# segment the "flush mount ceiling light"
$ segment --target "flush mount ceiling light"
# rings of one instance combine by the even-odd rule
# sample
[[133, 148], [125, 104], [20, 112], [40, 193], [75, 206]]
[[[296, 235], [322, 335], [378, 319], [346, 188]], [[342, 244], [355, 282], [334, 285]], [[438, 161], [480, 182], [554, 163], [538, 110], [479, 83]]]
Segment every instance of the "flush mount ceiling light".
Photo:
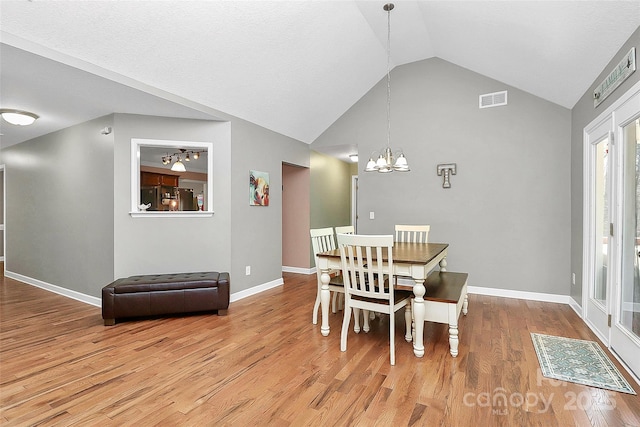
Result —
[[358, 154], [350, 154], [349, 157], [351, 161], [355, 163], [358, 162]]
[[[387, 36], [387, 147], [379, 152], [373, 152], [365, 168], [365, 172], [372, 172], [376, 171], [382, 173], [389, 173], [395, 171], [405, 172], [410, 171], [407, 160], [401, 149], [396, 153], [397, 159], [395, 159], [394, 154], [390, 146], [390, 100], [391, 96], [390, 79], [390, 12], [394, 7], [393, 2], [383, 5], [383, 9], [387, 12], [388, 29]], [[374, 157], [378, 158], [374, 162]]]
[[0, 115], [3, 119], [9, 123], [14, 125], [25, 126], [33, 124], [39, 116], [33, 113], [25, 111], [12, 109], [0, 109]]

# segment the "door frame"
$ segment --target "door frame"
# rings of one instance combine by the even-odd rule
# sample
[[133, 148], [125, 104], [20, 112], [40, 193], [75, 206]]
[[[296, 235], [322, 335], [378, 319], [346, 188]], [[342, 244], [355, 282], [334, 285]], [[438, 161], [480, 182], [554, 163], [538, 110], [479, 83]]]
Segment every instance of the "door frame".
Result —
[[358, 197], [358, 175], [352, 175], [351, 178], [351, 223], [353, 226], [356, 233], [358, 228], [358, 215], [357, 211]]
[[[585, 127], [583, 131], [583, 248], [582, 319], [622, 364], [629, 373], [639, 382], [640, 372], [631, 371], [631, 361], [626, 361], [629, 355], [620, 355], [612, 345], [613, 334], [617, 332], [617, 323], [619, 316], [619, 305], [622, 289], [622, 270], [620, 257], [623, 227], [622, 212], [624, 202], [622, 185], [623, 181], [623, 172], [621, 167], [623, 138], [622, 130], [632, 116], [636, 117], [635, 113], [631, 114], [627, 111], [631, 102], [640, 98], [640, 82], [637, 82]], [[610, 211], [609, 219], [613, 226], [613, 235], [608, 249], [610, 253], [608, 259], [614, 259], [615, 263], [609, 262], [607, 275], [610, 279], [607, 291], [607, 310], [611, 317], [611, 322], [607, 329], [605, 336], [595, 328], [588, 316], [589, 312], [588, 304], [591, 286], [593, 279], [590, 275], [593, 261], [591, 257], [594, 253], [594, 240], [591, 234], [593, 228], [591, 210], [593, 177], [591, 173], [591, 162], [590, 141], [587, 135], [606, 122], [610, 122], [609, 134], [611, 163], [615, 163], [613, 170], [609, 173], [612, 186], [610, 201]], [[637, 105], [637, 113], [640, 114], [640, 105]]]
[[624, 214], [627, 201], [624, 197], [624, 170], [623, 163], [625, 159], [623, 146], [626, 142], [624, 135], [625, 127], [640, 118], [640, 82], [631, 89], [625, 93], [623, 102], [613, 111], [613, 124], [615, 137], [619, 147], [615, 160], [621, 165], [616, 172], [616, 180], [617, 188], [616, 195], [619, 201], [616, 205], [616, 210], [614, 233], [620, 237], [615, 243], [618, 262], [615, 280], [615, 286], [612, 293], [612, 319], [609, 336], [610, 340], [608, 345], [612, 352], [624, 361], [637, 377], [640, 377], [640, 364], [637, 358], [637, 352], [640, 347], [640, 339], [635, 335], [628, 332], [621, 324], [622, 313], [621, 309], [623, 301], [623, 288], [625, 284], [623, 276], [623, 248]]
[[582, 302], [583, 320], [605, 345], [609, 346], [610, 327], [607, 327], [608, 318], [612, 313], [612, 307], [611, 302], [616, 274], [616, 266], [610, 261], [615, 258], [616, 239], [617, 233], [610, 235], [607, 247], [606, 293], [604, 310], [590, 302], [591, 291], [595, 286], [595, 279], [594, 275], [596, 251], [602, 251], [601, 245], [596, 244], [596, 239], [600, 238], [601, 234], [595, 233], [596, 227], [594, 212], [595, 208], [594, 191], [596, 178], [592, 166], [595, 160], [595, 146], [604, 139], [608, 139], [609, 147], [609, 154], [607, 158], [607, 185], [609, 193], [609, 223], [614, 222], [613, 213], [618, 199], [614, 193], [614, 183], [615, 179], [612, 167], [616, 151], [612, 131], [613, 120], [610, 116], [604, 115], [590, 123], [583, 131], [584, 186], [583, 193], [583, 243]]

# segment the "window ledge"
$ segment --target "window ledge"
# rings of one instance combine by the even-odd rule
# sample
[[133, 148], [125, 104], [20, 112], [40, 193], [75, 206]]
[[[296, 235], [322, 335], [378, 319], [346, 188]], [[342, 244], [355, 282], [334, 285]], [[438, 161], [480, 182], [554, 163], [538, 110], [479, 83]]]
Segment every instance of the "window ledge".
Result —
[[131, 217], [136, 218], [181, 218], [212, 217], [214, 213], [213, 211], [173, 211], [169, 212], [165, 211], [155, 211], [151, 212], [139, 211], [137, 212], [130, 212]]

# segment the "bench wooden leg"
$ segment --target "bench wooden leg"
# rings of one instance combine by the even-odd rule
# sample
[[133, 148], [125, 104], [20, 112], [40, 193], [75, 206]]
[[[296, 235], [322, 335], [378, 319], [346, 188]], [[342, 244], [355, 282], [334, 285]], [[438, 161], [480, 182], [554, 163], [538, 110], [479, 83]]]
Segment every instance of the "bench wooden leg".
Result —
[[467, 315], [468, 309], [468, 297], [466, 293], [465, 292], [464, 299], [462, 307], [462, 313], [465, 315]]
[[217, 312], [218, 315], [220, 316], [224, 316], [228, 314], [228, 309], [219, 309]]
[[104, 325], [107, 326], [111, 326], [115, 325], [115, 319], [104, 319]]
[[459, 342], [458, 335], [458, 328], [457, 324], [450, 324], [449, 333], [450, 352], [452, 356], [452, 357], [456, 357], [458, 354], [458, 346]]
[[452, 357], [456, 357], [458, 354], [459, 339], [458, 334], [459, 334], [458, 327], [458, 319], [459, 311], [457, 311], [457, 304], [448, 304], [449, 322], [449, 336], [450, 352]]

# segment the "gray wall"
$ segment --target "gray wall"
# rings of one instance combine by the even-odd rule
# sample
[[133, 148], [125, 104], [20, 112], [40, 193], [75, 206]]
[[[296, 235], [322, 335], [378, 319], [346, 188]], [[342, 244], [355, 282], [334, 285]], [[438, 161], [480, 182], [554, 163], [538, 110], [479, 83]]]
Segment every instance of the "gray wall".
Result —
[[[7, 197], [7, 246], [11, 254], [6, 264], [7, 270], [35, 279], [96, 297], [100, 297], [100, 289], [115, 278], [136, 274], [207, 270], [230, 271], [232, 279], [232, 293], [281, 280], [282, 252], [282, 162], [309, 167], [309, 149], [308, 145], [230, 116], [218, 114], [229, 121], [220, 122], [120, 114], [114, 114], [2, 150], [2, 161], [6, 163]], [[130, 138], [206, 141], [214, 142], [214, 216], [206, 218], [134, 218], [130, 216]], [[249, 207], [249, 169], [269, 172], [271, 180], [271, 204], [268, 208]], [[98, 132], [106, 126], [111, 126], [114, 132], [106, 137]], [[252, 265], [252, 276], [245, 276], [245, 265]]]
[[640, 70], [634, 73], [606, 99], [596, 108], [594, 108], [592, 95], [593, 91], [610, 72], [613, 68], [632, 47], [636, 46], [636, 55], [640, 55], [640, 28], [638, 28], [616, 54], [577, 103], [572, 110], [571, 159], [571, 271], [576, 274], [576, 286], [571, 286], [570, 295], [578, 305], [582, 306], [582, 287], [583, 279], [582, 275], [583, 261], [583, 205], [584, 201], [583, 172], [584, 151], [583, 146], [583, 132], [585, 127], [635, 84], [640, 80]]
[[[114, 155], [114, 207], [112, 214], [114, 221], [114, 277], [126, 277], [130, 275], [198, 271], [229, 271], [231, 266], [230, 251], [231, 207], [229, 203], [231, 171], [230, 152], [230, 124], [225, 122], [179, 119], [123, 114], [116, 114], [114, 121], [115, 146]], [[134, 218], [130, 216], [131, 138], [213, 142], [214, 179], [213, 200], [214, 217], [192, 218]]]
[[[310, 160], [311, 164], [311, 207], [310, 220], [311, 228], [319, 228], [351, 225], [351, 186], [352, 164], [334, 158], [311, 150]], [[310, 259], [311, 265], [315, 267], [315, 258], [309, 241]]]
[[114, 194], [113, 182], [114, 174], [114, 135], [103, 135], [98, 131], [105, 126], [113, 126], [113, 116], [106, 116], [2, 150], [2, 159], [5, 164], [6, 194], [6, 229], [7, 257], [5, 261], [6, 270], [92, 296], [99, 296], [99, 289], [111, 281], [113, 276]]
[[[503, 289], [568, 295], [570, 283], [570, 110], [442, 60], [435, 58], [398, 67], [391, 72], [391, 147], [404, 149], [412, 172], [387, 174], [359, 172], [359, 232], [392, 234], [394, 223], [431, 224], [430, 241], [449, 243], [449, 270], [470, 272], [470, 285]], [[313, 143], [311, 147], [358, 143], [361, 171], [372, 152], [386, 146], [386, 79], [379, 83]], [[508, 89], [509, 105], [480, 110], [477, 104], [479, 95]], [[435, 175], [438, 163], [457, 163], [458, 175], [452, 176], [450, 189], [442, 189], [442, 178]], [[375, 212], [375, 220], [369, 220], [369, 211]]]
[[313, 196], [311, 200], [311, 228], [317, 228], [349, 225], [351, 221], [351, 164], [311, 150], [311, 192]]
[[[6, 262], [7, 270], [35, 279], [97, 297], [101, 288], [115, 278], [136, 274], [207, 270], [230, 271], [232, 279], [231, 292], [238, 292], [255, 286], [278, 281], [282, 279], [282, 162], [309, 167], [309, 146], [247, 122], [220, 114], [229, 120], [224, 122], [178, 119], [122, 114], [115, 114], [1, 150], [6, 165], [7, 193], [7, 230], [7, 246], [12, 254]], [[134, 218], [130, 216], [131, 138], [204, 141], [213, 141], [214, 171], [213, 217], [205, 218]], [[271, 205], [266, 208], [249, 206], [249, 169], [269, 172], [271, 180]], [[111, 126], [114, 132], [106, 137], [98, 132], [106, 126]], [[245, 265], [252, 265], [252, 276], [245, 276]], [[73, 167], [60, 168], [63, 163]]]
[[[233, 165], [231, 181], [231, 203], [233, 215], [231, 241], [231, 279], [234, 292], [282, 279], [282, 162], [309, 168], [309, 145], [284, 136], [243, 120], [232, 118], [232, 153]], [[269, 173], [270, 181], [270, 207], [249, 206], [249, 170], [256, 170]], [[245, 276], [245, 266], [251, 266], [251, 276]]]

